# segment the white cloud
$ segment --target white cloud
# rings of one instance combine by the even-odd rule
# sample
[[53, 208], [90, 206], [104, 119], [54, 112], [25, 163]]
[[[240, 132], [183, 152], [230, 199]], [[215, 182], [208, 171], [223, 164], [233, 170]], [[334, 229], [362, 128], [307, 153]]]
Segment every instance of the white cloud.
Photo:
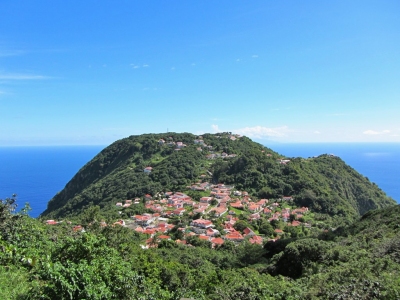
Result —
[[221, 130], [220, 130], [218, 125], [213, 125], [215, 124], [211, 125], [213, 132], [216, 133], [221, 132]]
[[0, 57], [4, 57], [15, 56], [21, 55], [25, 53], [24, 51], [18, 50], [10, 51], [12, 50], [0, 50]]
[[260, 139], [272, 137], [284, 137], [290, 131], [287, 126], [286, 126], [271, 128], [260, 126], [255, 126], [253, 127], [247, 127], [239, 129], [233, 130], [233, 132], [239, 134], [247, 136], [251, 138], [256, 138]]
[[379, 135], [386, 134], [390, 133], [390, 130], [377, 131], [371, 130], [367, 130], [363, 132], [363, 134], [368, 135]]
[[148, 64], [144, 64], [143, 67], [149, 67], [149, 65]]
[[317, 130], [313, 132], [315, 133], [313, 134], [321, 134], [321, 132]]
[[252, 58], [258, 58], [258, 55], [252, 55]]
[[0, 74], [0, 79], [3, 80], [38, 80], [47, 79], [50, 78], [45, 76], [39, 75], [25, 74], [11, 73], [9, 74]]

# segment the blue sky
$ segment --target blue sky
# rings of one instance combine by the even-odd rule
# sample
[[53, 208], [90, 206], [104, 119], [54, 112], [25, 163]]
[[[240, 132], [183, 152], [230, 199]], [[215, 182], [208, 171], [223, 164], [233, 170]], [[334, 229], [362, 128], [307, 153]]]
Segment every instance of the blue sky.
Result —
[[245, 135], [265, 144], [285, 142], [400, 142], [400, 1], [142, 1], [41, 1], [18, 1], [2, 0], [0, 4], [0, 146], [17, 145], [54, 145], [107, 144], [130, 135], [171, 131], [196, 133], [230, 131]]

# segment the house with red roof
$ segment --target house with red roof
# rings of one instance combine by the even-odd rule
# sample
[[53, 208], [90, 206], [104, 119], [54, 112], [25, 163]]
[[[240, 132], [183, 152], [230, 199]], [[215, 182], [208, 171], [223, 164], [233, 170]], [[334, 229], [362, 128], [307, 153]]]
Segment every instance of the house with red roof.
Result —
[[219, 246], [224, 244], [224, 240], [222, 238], [218, 237], [217, 238], [213, 238], [210, 240], [212, 244], [213, 249], [215, 246]]
[[77, 225], [73, 227], [73, 231], [76, 232], [85, 232], [84, 228], [80, 225]]
[[135, 231], [139, 233], [143, 233], [144, 231], [143, 227], [139, 226], [135, 228]]
[[205, 210], [206, 212], [207, 207], [205, 206], [201, 206], [198, 208], [193, 210], [193, 211], [196, 215], [197, 213], [204, 214]]
[[210, 227], [208, 228], [207, 228], [205, 233], [207, 236], [211, 236], [211, 237], [219, 235], [220, 233], [219, 231]]
[[229, 233], [222, 237], [225, 239], [228, 240], [235, 242], [240, 242], [244, 240], [244, 237], [238, 232], [232, 232], [230, 233]]
[[113, 225], [125, 226], [125, 221], [123, 220], [119, 220], [115, 222], [114, 221]]
[[200, 199], [200, 203], [207, 203], [207, 204], [211, 203], [211, 202], [213, 199], [213, 197], [201, 197]]
[[258, 201], [257, 204], [263, 207], [268, 204], [268, 199], [262, 199]]
[[183, 215], [183, 214], [186, 210], [183, 208], [179, 208], [173, 211], [173, 213], [174, 215], [179, 216]]
[[253, 221], [251, 220], [259, 220], [261, 217], [259, 213], [257, 213], [249, 215], [248, 219], [249, 217], [249, 220]]
[[253, 236], [249, 239], [249, 242], [252, 244], [257, 244], [261, 245], [263, 244], [263, 240], [262, 237], [255, 235]]
[[223, 207], [223, 206], [221, 207], [216, 207], [210, 210], [210, 212], [214, 211], [215, 212], [215, 216], [218, 217], [222, 216], [224, 214], [228, 211], [227, 207]]
[[253, 213], [255, 213], [259, 211], [261, 211], [262, 207], [261, 206], [254, 203], [250, 203], [248, 206], [248, 210]]
[[297, 221], [293, 221], [287, 225], [290, 226], [295, 226], [296, 227], [301, 225], [301, 222]]
[[243, 231], [243, 233], [245, 237], [248, 236], [254, 236], [255, 234], [253, 230], [248, 227], [246, 227]]
[[205, 229], [209, 227], [213, 227], [214, 226], [212, 222], [210, 220], [200, 219], [196, 219], [198, 220], [193, 220], [191, 223], [191, 225], [196, 227], [203, 228]]
[[200, 238], [198, 239], [209, 241], [210, 239], [210, 237], [202, 234], [201, 234], [197, 236]]
[[243, 209], [243, 205], [240, 201], [236, 201], [238, 202], [230, 203], [230, 206], [233, 208], [239, 209]]
[[265, 213], [263, 214], [271, 214], [272, 211], [268, 208], [266, 208], [268, 207], [264, 208], [263, 212]]

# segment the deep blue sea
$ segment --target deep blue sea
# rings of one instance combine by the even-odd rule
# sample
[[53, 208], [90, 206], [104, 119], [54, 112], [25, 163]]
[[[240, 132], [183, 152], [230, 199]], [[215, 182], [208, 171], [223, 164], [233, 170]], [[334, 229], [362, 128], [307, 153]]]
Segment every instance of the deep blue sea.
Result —
[[[30, 215], [36, 217], [47, 208], [47, 203], [57, 192], [61, 190], [80, 168], [102, 150], [105, 146], [74, 146], [60, 147], [0, 147], [0, 200], [9, 197], [14, 193], [18, 195], [19, 208], [27, 201], [32, 208]], [[326, 153], [336, 155], [342, 158], [345, 162], [375, 183], [390, 196], [400, 202], [400, 144], [364, 144], [358, 143], [344, 144], [328, 143], [326, 144], [272, 144], [266, 146], [283, 155], [290, 157], [311, 157]]]
[[0, 199], [5, 199], [13, 194], [17, 194], [17, 198], [18, 208], [22, 208], [27, 201], [32, 209], [29, 215], [33, 217], [38, 217], [47, 207], [47, 203], [57, 192], [61, 191], [68, 182], [79, 170], [82, 167], [106, 146], [54, 146], [49, 147], [0, 147]]

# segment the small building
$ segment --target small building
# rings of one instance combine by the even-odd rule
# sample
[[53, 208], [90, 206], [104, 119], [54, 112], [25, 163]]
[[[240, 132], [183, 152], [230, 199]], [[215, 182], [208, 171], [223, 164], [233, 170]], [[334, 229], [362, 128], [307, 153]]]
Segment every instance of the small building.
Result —
[[145, 168], [144, 169], [144, 173], [149, 174], [151, 173], [152, 169], [152, 167], [147, 167]]

